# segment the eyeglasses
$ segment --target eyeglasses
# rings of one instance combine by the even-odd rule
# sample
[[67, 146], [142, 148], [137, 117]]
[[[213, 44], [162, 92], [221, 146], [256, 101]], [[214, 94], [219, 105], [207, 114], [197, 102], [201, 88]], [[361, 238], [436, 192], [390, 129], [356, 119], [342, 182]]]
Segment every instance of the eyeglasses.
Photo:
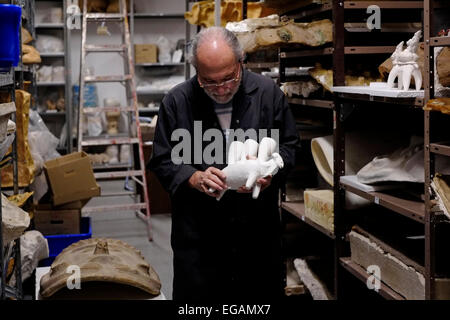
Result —
[[227, 80], [217, 84], [215, 83], [202, 83], [199, 77], [198, 76], [199, 86], [205, 89], [214, 89], [219, 87], [232, 85], [240, 80], [240, 64], [237, 66], [239, 66], [237, 74], [233, 79]]

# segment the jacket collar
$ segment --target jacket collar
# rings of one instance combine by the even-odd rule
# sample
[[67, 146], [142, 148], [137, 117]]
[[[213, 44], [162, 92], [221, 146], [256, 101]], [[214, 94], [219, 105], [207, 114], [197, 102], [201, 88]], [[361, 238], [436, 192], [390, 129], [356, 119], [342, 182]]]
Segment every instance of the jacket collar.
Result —
[[243, 77], [241, 87], [242, 85], [244, 89], [246, 94], [250, 94], [251, 93], [255, 90], [257, 89], [257, 85], [255, 79], [253, 79], [253, 74], [244, 68], [243, 69]]

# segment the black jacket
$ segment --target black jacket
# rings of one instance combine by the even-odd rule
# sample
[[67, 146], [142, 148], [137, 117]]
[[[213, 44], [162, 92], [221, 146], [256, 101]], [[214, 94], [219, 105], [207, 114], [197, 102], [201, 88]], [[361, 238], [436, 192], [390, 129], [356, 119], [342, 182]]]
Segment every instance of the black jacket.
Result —
[[[164, 98], [161, 105], [153, 145], [153, 153], [148, 168], [154, 172], [166, 190], [170, 193], [172, 205], [172, 229], [171, 242], [174, 255], [174, 270], [173, 299], [178, 300], [217, 300], [228, 297], [239, 297], [244, 298], [278, 296], [283, 289], [282, 278], [280, 223], [278, 205], [279, 188], [286, 174], [295, 162], [295, 149], [298, 144], [298, 136], [295, 126], [295, 122], [284, 95], [272, 80], [263, 76], [244, 70], [240, 87], [233, 99], [233, 107], [231, 129], [279, 129], [280, 154], [284, 161], [284, 168], [275, 175], [270, 186], [261, 193], [258, 199], [253, 200], [250, 194], [241, 194], [228, 190], [220, 201], [187, 186], [187, 181], [196, 170], [206, 170], [210, 165], [203, 163], [194, 165], [194, 147], [192, 148], [190, 164], [175, 165], [171, 159], [171, 150], [179, 141], [171, 141], [172, 132], [179, 128], [187, 129], [194, 138], [194, 121], [202, 121], [202, 132], [210, 128], [220, 128], [211, 100], [199, 85], [195, 76], [189, 80], [173, 88]], [[226, 164], [212, 164], [218, 168], [223, 169]], [[202, 142], [202, 150], [211, 142]]]

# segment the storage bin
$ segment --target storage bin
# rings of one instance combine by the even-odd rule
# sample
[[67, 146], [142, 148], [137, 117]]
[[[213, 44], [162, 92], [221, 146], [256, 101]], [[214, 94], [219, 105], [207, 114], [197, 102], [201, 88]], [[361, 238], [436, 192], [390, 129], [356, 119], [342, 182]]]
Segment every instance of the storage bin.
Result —
[[55, 235], [51, 235], [43, 236], [47, 239], [49, 248], [49, 257], [40, 261], [39, 263], [39, 267], [51, 266], [55, 258], [68, 246], [81, 240], [88, 239], [92, 237], [92, 232], [91, 217], [81, 217], [81, 224], [80, 228], [81, 232], [80, 234], [69, 234]]
[[20, 34], [19, 36], [21, 21], [21, 7], [16, 5], [0, 4], [0, 72], [7, 72], [12, 66], [17, 66], [20, 58]]

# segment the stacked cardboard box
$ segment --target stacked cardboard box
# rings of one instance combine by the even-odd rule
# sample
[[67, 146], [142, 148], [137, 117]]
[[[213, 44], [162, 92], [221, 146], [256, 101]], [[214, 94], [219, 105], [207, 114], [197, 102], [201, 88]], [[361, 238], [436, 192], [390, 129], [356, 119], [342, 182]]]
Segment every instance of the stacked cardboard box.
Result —
[[91, 197], [100, 196], [100, 187], [97, 185], [89, 158], [85, 152], [78, 152], [47, 161], [44, 165], [45, 172], [51, 193], [41, 199], [40, 203], [35, 206], [35, 227], [45, 235], [68, 234], [76, 234], [80, 233], [80, 228], [81, 210]]

